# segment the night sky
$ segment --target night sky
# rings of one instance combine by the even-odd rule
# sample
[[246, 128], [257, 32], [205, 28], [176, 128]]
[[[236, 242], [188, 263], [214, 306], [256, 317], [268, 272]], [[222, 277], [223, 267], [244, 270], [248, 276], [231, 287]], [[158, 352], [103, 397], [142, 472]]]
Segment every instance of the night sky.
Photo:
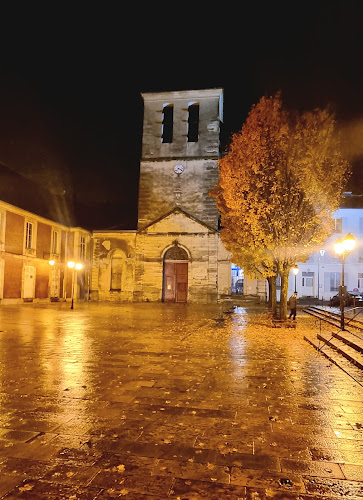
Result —
[[[52, 192], [71, 200], [76, 207], [76, 222], [85, 227], [98, 229], [111, 227], [136, 228], [138, 181], [142, 129], [143, 105], [140, 92], [151, 91], [223, 87], [225, 94], [224, 119], [222, 142], [226, 148], [232, 134], [241, 128], [252, 105], [264, 95], [270, 95], [281, 89], [284, 105], [304, 110], [328, 106], [335, 113], [355, 172], [347, 188], [363, 194], [363, 38], [361, 2], [300, 3], [292, 13], [284, 7], [258, 5], [254, 7], [240, 6], [238, 10], [218, 12], [219, 5], [206, 4], [203, 8], [178, 4], [179, 13], [171, 4], [165, 9], [138, 5], [125, 11], [114, 10], [103, 3], [95, 6], [94, 10], [77, 8], [34, 12], [34, 6], [8, 17], [4, 14], [0, 50], [0, 165], [48, 188]], [[0, 187], [4, 188], [5, 178], [0, 176]]]

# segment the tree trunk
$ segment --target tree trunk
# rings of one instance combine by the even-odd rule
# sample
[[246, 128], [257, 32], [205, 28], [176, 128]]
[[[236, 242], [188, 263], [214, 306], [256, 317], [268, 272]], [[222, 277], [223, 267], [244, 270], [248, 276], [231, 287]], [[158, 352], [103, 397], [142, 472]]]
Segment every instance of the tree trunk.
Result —
[[272, 289], [271, 278], [266, 278], [268, 282], [268, 309], [271, 310], [272, 308]]
[[274, 318], [277, 314], [276, 288], [276, 276], [273, 276], [268, 278], [269, 290], [269, 306], [271, 309]]
[[288, 281], [290, 268], [284, 266], [282, 270], [280, 271], [281, 281], [280, 305], [280, 318], [281, 320], [285, 320], [287, 316], [287, 302], [288, 296], [287, 298], [288, 290]]

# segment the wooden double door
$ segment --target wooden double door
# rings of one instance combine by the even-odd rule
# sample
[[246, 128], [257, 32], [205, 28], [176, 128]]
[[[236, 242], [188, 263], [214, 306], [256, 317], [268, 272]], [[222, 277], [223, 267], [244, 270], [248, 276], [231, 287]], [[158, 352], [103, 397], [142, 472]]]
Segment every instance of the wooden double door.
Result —
[[164, 261], [164, 280], [163, 295], [164, 301], [171, 302], [187, 302], [188, 278], [188, 262]]

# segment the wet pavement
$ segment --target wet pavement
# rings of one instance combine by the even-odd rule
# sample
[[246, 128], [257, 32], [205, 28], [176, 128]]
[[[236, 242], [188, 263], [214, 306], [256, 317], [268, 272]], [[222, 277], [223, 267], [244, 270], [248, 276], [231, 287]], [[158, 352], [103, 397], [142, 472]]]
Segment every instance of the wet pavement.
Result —
[[299, 313], [296, 328], [274, 328], [263, 308], [236, 308], [234, 313], [222, 314], [217, 306], [150, 304], [76, 304], [72, 311], [67, 303], [43, 305], [0, 306], [0, 498], [63, 499], [224, 499], [355, 499], [363, 497], [363, 391], [361, 386], [336, 366], [331, 364], [303, 340], [304, 334], [318, 331], [315, 319]]

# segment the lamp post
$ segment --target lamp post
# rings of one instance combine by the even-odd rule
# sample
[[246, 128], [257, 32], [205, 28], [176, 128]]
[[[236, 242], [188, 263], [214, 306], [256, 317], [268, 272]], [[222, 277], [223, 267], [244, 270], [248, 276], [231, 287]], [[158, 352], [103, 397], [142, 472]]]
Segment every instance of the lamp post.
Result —
[[[319, 302], [320, 281], [320, 258], [324, 256], [326, 250], [322, 249], [319, 251], [320, 255], [318, 258], [318, 291], [317, 296]], [[322, 298], [322, 304], [323, 302], [323, 296]]]
[[73, 261], [69, 261], [67, 264], [70, 269], [72, 269], [72, 284], [71, 303], [71, 309], [74, 309], [74, 294], [75, 282], [76, 272], [77, 270], [81, 270], [83, 266], [82, 265], [81, 263], [76, 263]]
[[337, 241], [334, 245], [334, 249], [336, 254], [341, 258], [342, 265], [341, 284], [339, 288], [340, 304], [340, 310], [341, 316], [340, 320], [341, 326], [341, 330], [344, 331], [345, 329], [344, 306], [344, 297], [346, 294], [346, 287], [344, 281], [344, 271], [345, 259], [348, 254], [355, 248], [355, 239], [353, 235], [349, 233], [346, 237], [342, 240]]
[[297, 282], [296, 282], [298, 271], [299, 273], [299, 269], [297, 265], [295, 264], [292, 269], [292, 271], [295, 277], [295, 287], [294, 292], [297, 293]]
[[[53, 286], [53, 271], [54, 273], [53, 269], [50, 275], [51, 281], [49, 296], [50, 294], [50, 300], [52, 300], [52, 293], [54, 289]], [[52, 259], [48, 261], [50, 266], [53, 268], [53, 265], [54, 267], [56, 263], [54, 259]]]

